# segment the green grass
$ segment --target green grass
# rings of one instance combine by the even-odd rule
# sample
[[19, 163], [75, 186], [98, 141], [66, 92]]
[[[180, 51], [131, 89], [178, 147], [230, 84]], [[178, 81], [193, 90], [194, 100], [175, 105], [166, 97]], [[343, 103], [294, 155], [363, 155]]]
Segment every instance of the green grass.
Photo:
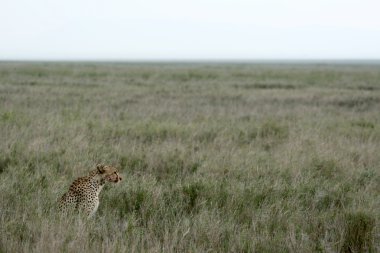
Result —
[[[240, 64], [163, 64], [0, 63], [0, 252], [380, 252], [380, 65], [274, 65]], [[117, 185], [107, 185], [101, 194], [99, 210], [94, 218], [88, 220], [80, 216], [62, 217], [56, 213], [56, 202], [75, 178], [84, 175], [99, 162], [117, 166], [125, 179]]]

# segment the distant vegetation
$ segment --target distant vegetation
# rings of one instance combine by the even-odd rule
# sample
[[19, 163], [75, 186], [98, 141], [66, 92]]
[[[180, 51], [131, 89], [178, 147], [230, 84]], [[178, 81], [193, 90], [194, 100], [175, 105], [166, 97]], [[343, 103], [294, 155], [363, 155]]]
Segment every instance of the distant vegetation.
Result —
[[[0, 252], [344, 252], [380, 252], [380, 65], [274, 65], [240, 64], [143, 64], [0, 63]], [[109, 186], [102, 192], [98, 213], [90, 220], [78, 216], [66, 218], [56, 214], [56, 202], [75, 178], [84, 175], [99, 162], [118, 166], [124, 179], [118, 186]]]

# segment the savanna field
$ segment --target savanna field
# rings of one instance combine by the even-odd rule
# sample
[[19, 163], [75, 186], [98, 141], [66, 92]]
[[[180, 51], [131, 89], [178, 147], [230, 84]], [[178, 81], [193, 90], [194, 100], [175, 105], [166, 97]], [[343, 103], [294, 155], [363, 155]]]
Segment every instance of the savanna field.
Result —
[[[0, 252], [345, 252], [380, 252], [380, 65], [346, 64], [261, 64], [156, 63], [0, 63]], [[107, 185], [101, 193], [99, 211], [90, 220], [79, 215], [64, 217], [57, 212], [57, 199], [64, 193], [75, 178], [86, 175], [98, 163], [116, 165], [124, 179], [116, 185]]]

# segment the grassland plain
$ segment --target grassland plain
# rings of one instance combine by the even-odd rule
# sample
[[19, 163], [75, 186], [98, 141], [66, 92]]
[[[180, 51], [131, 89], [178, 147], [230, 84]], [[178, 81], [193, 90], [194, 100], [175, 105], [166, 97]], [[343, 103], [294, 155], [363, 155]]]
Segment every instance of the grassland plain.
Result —
[[[208, 64], [17, 63], [0, 63], [0, 252], [380, 252], [380, 65]], [[56, 214], [56, 202], [76, 177], [84, 175], [99, 162], [118, 165], [125, 179], [118, 185], [107, 186], [102, 192], [99, 210], [95, 217], [88, 220], [80, 216], [62, 217]]]

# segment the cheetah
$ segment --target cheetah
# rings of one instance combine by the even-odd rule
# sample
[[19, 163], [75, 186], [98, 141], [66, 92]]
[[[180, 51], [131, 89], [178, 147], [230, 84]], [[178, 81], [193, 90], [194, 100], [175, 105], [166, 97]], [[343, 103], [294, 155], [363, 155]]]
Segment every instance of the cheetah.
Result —
[[97, 210], [99, 205], [99, 194], [103, 187], [106, 182], [110, 182], [117, 183], [122, 180], [121, 176], [118, 174], [118, 170], [111, 166], [99, 164], [97, 165], [95, 170], [91, 171], [88, 176], [81, 177], [75, 180], [71, 185], [68, 192], [61, 197], [59, 201], [59, 210], [63, 213], [67, 213], [68, 211], [72, 211], [77, 210], [84, 213], [89, 217], [93, 216]]

